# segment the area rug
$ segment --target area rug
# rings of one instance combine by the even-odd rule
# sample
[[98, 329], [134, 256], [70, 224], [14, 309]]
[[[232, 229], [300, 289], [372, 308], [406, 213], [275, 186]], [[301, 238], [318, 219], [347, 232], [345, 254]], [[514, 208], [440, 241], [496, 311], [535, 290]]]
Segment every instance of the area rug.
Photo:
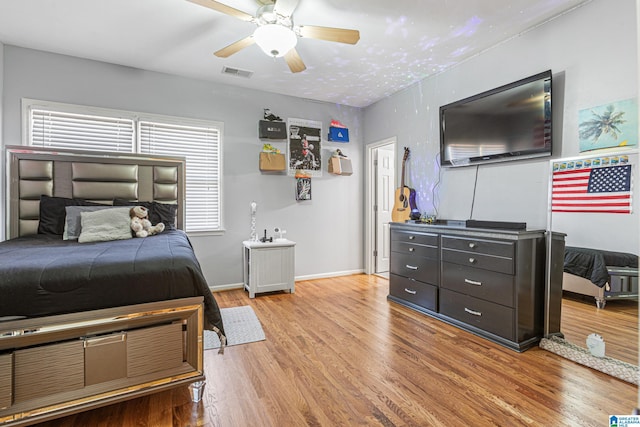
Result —
[[[265, 335], [260, 322], [251, 306], [238, 306], [240, 307], [221, 308], [221, 315], [227, 340], [226, 346], [230, 346], [265, 340]], [[220, 341], [216, 333], [205, 329], [204, 334], [204, 350], [220, 348]]]
[[616, 359], [605, 357], [598, 357], [594, 356], [585, 348], [580, 347], [556, 336], [552, 336], [549, 338], [543, 338], [538, 346], [544, 349], [583, 365], [602, 372], [630, 383], [638, 385], [639, 367]]

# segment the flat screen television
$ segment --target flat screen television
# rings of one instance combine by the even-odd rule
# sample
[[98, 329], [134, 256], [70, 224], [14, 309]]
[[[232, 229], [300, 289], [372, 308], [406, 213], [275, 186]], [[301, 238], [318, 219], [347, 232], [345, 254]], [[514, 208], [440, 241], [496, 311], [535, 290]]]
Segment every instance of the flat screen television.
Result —
[[543, 72], [511, 83], [440, 107], [440, 162], [442, 166], [461, 166], [493, 162], [516, 160], [535, 157], [550, 156], [552, 152], [552, 140], [551, 97], [552, 79], [551, 70]]

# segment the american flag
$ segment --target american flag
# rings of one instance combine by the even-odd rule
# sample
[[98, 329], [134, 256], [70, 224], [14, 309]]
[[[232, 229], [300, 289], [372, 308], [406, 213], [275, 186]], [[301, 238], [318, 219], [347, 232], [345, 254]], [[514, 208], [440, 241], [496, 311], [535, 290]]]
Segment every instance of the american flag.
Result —
[[590, 168], [584, 168], [572, 170], [559, 170], [553, 172], [552, 201], [552, 212], [587, 212], [610, 213], [631, 213], [632, 202], [631, 193], [631, 164], [614, 166]]

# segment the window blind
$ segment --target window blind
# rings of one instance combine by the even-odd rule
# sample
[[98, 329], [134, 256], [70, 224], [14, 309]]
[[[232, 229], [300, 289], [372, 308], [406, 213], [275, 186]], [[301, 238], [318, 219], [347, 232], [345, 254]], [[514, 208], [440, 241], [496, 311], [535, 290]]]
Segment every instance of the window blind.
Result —
[[99, 116], [38, 109], [31, 109], [29, 116], [30, 125], [29, 132], [30, 144], [36, 146], [75, 149], [112, 151], [119, 152], [132, 152], [134, 145], [134, 121], [126, 118]]
[[221, 202], [220, 181], [221, 170], [220, 157], [221, 134], [220, 129], [213, 127], [188, 126], [140, 120], [138, 124], [138, 133], [139, 149], [141, 153], [185, 157], [186, 161], [186, 230], [190, 232], [197, 231], [209, 231], [221, 228], [220, 206]]

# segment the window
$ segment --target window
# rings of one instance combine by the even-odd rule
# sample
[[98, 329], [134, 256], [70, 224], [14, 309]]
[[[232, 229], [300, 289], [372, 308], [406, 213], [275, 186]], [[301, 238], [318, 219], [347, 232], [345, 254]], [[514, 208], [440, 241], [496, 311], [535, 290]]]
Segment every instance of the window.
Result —
[[222, 231], [221, 205], [222, 201], [222, 123], [180, 118], [65, 104], [23, 100], [23, 113], [27, 127], [25, 134], [27, 144], [41, 147], [124, 152], [185, 157], [186, 163], [185, 231], [190, 232]]

